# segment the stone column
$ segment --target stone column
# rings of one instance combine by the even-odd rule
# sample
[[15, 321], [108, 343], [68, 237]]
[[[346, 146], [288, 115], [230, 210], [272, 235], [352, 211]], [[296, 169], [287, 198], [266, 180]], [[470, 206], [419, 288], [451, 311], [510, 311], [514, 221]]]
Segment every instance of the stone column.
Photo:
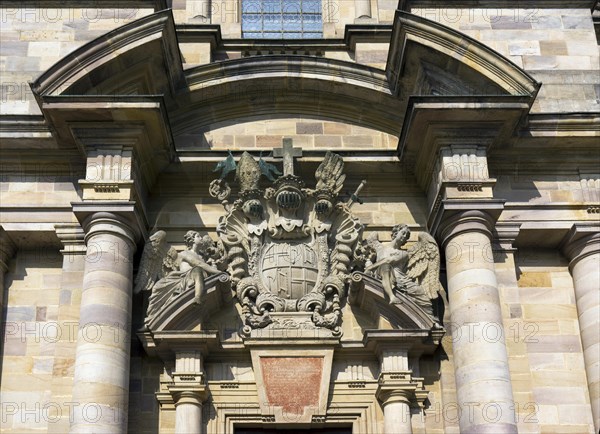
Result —
[[371, 7], [370, 0], [355, 0], [355, 12], [356, 20], [365, 19], [365, 18], [369, 19], [372, 18], [371, 11]]
[[[87, 249], [85, 261], [73, 390], [73, 418], [71, 424], [71, 433], [126, 433], [128, 417], [130, 344], [133, 256], [136, 246], [135, 241], [138, 236], [133, 223], [123, 214], [116, 212], [94, 211], [102, 208], [96, 205], [76, 204], [74, 210], [82, 222]], [[81, 218], [82, 209], [88, 211], [88, 215]]]
[[411, 391], [399, 389], [387, 392], [381, 394], [381, 398], [384, 412], [384, 434], [412, 434], [412, 430], [410, 408], [410, 401]]
[[585, 366], [595, 431], [600, 431], [600, 225], [580, 225], [576, 224], [571, 230], [564, 243], [563, 250], [570, 260], [569, 266], [573, 279], [580, 331], [583, 348]]
[[411, 373], [408, 369], [408, 363], [407, 352], [404, 350], [395, 350], [383, 349], [380, 354], [381, 364], [381, 373], [379, 379], [379, 385], [377, 391], [377, 396], [382, 404], [384, 415], [384, 434], [412, 434], [411, 413], [411, 402], [414, 398], [416, 388], [416, 384], [412, 381]]
[[176, 412], [175, 434], [200, 434], [202, 429], [202, 404], [206, 397], [207, 393], [202, 366], [202, 360], [201, 353], [197, 351], [182, 351], [177, 353], [176, 360], [175, 372], [173, 372], [173, 384], [169, 385], [168, 388], [174, 400]]
[[517, 433], [512, 390], [497, 282], [494, 266], [491, 244], [494, 219], [484, 211], [458, 211], [442, 221], [439, 228], [446, 259], [450, 316], [451, 323], [448, 327], [452, 334], [458, 405], [461, 411], [459, 423], [461, 433]]
[[[16, 252], [16, 247], [4, 229], [0, 225], [0, 331], [4, 332], [4, 324], [2, 324], [2, 313], [4, 310], [4, 295], [5, 289], [4, 282], [5, 274], [8, 270], [8, 264]], [[0, 338], [0, 359], [2, 356], [5, 337], [2, 335]], [[0, 360], [0, 368], [2, 364]]]
[[183, 391], [175, 394], [175, 405], [176, 411], [175, 434], [201, 434], [202, 418], [202, 398], [197, 392], [189, 391]]

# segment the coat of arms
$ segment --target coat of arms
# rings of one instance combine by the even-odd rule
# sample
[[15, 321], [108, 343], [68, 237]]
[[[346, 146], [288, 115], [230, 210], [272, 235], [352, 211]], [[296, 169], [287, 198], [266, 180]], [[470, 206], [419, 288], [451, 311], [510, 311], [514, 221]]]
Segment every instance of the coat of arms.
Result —
[[[136, 282], [135, 291], [151, 291], [145, 324], [152, 328], [153, 320], [185, 294], [194, 291], [194, 302], [203, 306], [207, 292], [205, 281], [211, 275], [220, 274], [230, 285], [241, 308], [244, 334], [263, 328], [326, 328], [334, 336], [341, 334], [342, 307], [355, 272], [368, 274], [380, 281], [383, 292], [390, 304], [402, 303], [400, 293], [408, 297], [428, 315], [433, 318], [432, 300], [444, 295], [439, 280], [439, 251], [434, 239], [424, 232], [419, 235], [419, 241], [407, 250], [401, 248], [409, 240], [410, 232], [408, 225], [394, 226], [390, 243], [380, 243], [376, 233], [362, 240], [363, 225], [350, 211], [366, 181], [361, 183], [356, 192], [345, 201], [339, 197], [345, 180], [343, 158], [328, 151], [314, 174], [314, 185], [308, 185], [294, 173], [294, 157], [302, 152], [292, 147], [291, 141], [285, 140], [283, 148], [274, 150], [276, 155], [283, 157], [283, 173], [260, 157], [258, 161], [246, 151], [236, 163], [232, 153], [214, 169], [221, 175], [210, 183], [209, 194], [221, 201], [225, 211], [217, 227], [218, 241], [189, 230], [185, 237], [186, 250], [179, 252], [165, 243], [165, 232], [160, 231], [150, 237], [145, 249]], [[225, 178], [233, 171], [238, 189], [232, 189]], [[302, 324], [294, 323], [293, 317], [304, 318]], [[269, 181], [261, 184], [261, 176]], [[231, 200], [233, 190], [237, 197]]]
[[[251, 328], [264, 327], [273, 321], [271, 314], [275, 312], [310, 312], [314, 325], [336, 330], [341, 319], [340, 300], [345, 296], [345, 285], [350, 276], [353, 258], [363, 228], [358, 219], [352, 216], [349, 205], [340, 201], [338, 197], [344, 183], [343, 160], [339, 155], [328, 152], [315, 173], [315, 186], [311, 188], [293, 173], [293, 148], [288, 144], [283, 144], [284, 174], [280, 173], [275, 167], [261, 159], [257, 161], [245, 152], [237, 164], [231, 160], [218, 166], [222, 176], [211, 184], [211, 195], [225, 201], [227, 213], [221, 220], [217, 230], [229, 259], [229, 271], [241, 305], [245, 324]], [[240, 187], [238, 198], [232, 203], [226, 202], [231, 190], [224, 179], [227, 171], [234, 171]], [[259, 189], [259, 178], [265, 175], [272, 184], [264, 189]]]

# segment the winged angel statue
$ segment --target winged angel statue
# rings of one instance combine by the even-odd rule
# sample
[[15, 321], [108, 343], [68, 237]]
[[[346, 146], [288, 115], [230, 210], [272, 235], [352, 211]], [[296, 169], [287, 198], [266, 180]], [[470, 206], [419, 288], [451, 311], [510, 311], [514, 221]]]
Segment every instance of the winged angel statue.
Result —
[[204, 281], [207, 274], [217, 274], [223, 272], [218, 269], [220, 253], [216, 243], [207, 235], [203, 237], [197, 231], [188, 231], [184, 237], [186, 249], [180, 252], [167, 244], [165, 231], [158, 231], [149, 238], [142, 255], [139, 272], [135, 282], [134, 295], [143, 291], [151, 291], [147, 313], [146, 321], [151, 320], [162, 307], [180, 294], [188, 290], [193, 290], [195, 303], [200, 304], [205, 291]]
[[436, 243], [432, 236], [425, 232], [419, 234], [419, 241], [407, 251], [400, 248], [406, 244], [410, 236], [410, 228], [405, 224], [393, 226], [392, 235], [392, 241], [384, 244], [379, 241], [377, 233], [371, 234], [366, 241], [367, 246], [371, 249], [375, 262], [365, 268], [366, 272], [375, 271], [381, 276], [382, 284], [390, 303], [401, 303], [396, 291], [409, 295], [429, 316], [434, 317], [432, 303], [438, 296], [445, 300], [445, 292], [439, 281], [440, 259], [439, 251]]

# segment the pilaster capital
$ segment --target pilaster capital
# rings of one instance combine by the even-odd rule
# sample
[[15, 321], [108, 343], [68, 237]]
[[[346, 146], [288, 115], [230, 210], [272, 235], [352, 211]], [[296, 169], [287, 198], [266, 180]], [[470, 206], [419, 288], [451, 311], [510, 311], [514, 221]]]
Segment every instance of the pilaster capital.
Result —
[[145, 235], [145, 229], [146, 225], [142, 222], [134, 202], [128, 201], [95, 201], [89, 202], [73, 203], [73, 211], [80, 223], [85, 233], [84, 239], [87, 244], [91, 238], [103, 234], [109, 234], [120, 237], [129, 243], [131, 247], [135, 250], [137, 242]]
[[64, 255], [86, 255], [85, 232], [79, 223], [66, 223], [64, 224], [56, 224], [54, 227], [58, 238], [63, 246], [63, 248], [60, 252]]
[[175, 370], [171, 375], [173, 381], [167, 387], [171, 395], [176, 406], [183, 403], [199, 405], [207, 398], [208, 392], [205, 377], [203, 370], [203, 360], [201, 351], [197, 351], [185, 349], [176, 351], [175, 366]]
[[379, 343], [376, 345], [376, 349], [380, 362], [381, 372], [395, 372], [408, 371], [408, 354], [409, 348], [405, 345], [399, 345], [395, 343], [391, 343]]
[[456, 236], [465, 233], [479, 232], [484, 234], [491, 240], [493, 236], [495, 224], [504, 206], [504, 200], [485, 200], [483, 201], [443, 201], [442, 209], [435, 225], [432, 229], [431, 233], [435, 234], [443, 248]]
[[16, 251], [16, 246], [9, 236], [7, 232], [0, 226], [0, 271], [5, 273], [8, 269], [8, 263], [14, 255]]
[[596, 222], [588, 223], [575, 223], [563, 240], [561, 244], [561, 249], [570, 262], [569, 266], [571, 268], [582, 259], [593, 254], [600, 254], [600, 225]]
[[500, 252], [513, 252], [517, 250], [514, 246], [514, 243], [520, 232], [521, 223], [505, 222], [496, 223], [494, 233], [494, 237], [493, 250]]

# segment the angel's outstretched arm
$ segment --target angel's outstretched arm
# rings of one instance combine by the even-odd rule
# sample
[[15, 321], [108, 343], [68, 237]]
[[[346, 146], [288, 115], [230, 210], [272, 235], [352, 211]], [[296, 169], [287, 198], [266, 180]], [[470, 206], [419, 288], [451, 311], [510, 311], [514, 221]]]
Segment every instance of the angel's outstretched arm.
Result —
[[187, 251], [185, 251], [180, 253], [182, 257], [182, 260], [194, 267], [198, 267], [210, 274], [218, 274], [222, 272], [214, 267], [206, 263], [201, 257], [194, 253]]

